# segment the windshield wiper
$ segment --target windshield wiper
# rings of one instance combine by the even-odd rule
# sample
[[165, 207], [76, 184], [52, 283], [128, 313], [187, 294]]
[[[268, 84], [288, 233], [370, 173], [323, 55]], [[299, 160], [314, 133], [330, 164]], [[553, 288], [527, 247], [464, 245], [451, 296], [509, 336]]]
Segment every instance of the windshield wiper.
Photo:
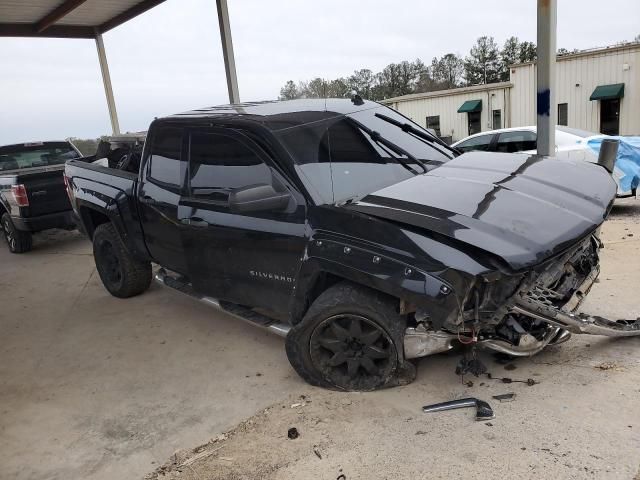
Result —
[[[428, 172], [428, 171], [424, 163], [420, 160], [401, 147], [385, 138], [378, 132], [370, 129], [360, 122], [352, 118], [349, 118], [356, 126], [366, 133], [371, 139], [371, 140], [388, 148], [398, 155], [403, 155], [407, 157], [407, 159], [419, 165], [422, 169], [424, 174]], [[395, 160], [408, 170], [417, 175], [421, 174], [416, 170], [407, 162], [403, 158], [390, 156], [390, 158]]]
[[455, 148], [446, 144], [446, 143], [436, 136], [427, 131], [420, 130], [407, 123], [403, 123], [396, 120], [383, 114], [375, 113], [375, 116], [386, 122], [391, 124], [399, 128], [408, 133], [412, 134], [431, 146], [446, 156], [449, 156], [448, 152], [444, 151], [432, 144], [434, 142], [458, 154], [462, 153]]

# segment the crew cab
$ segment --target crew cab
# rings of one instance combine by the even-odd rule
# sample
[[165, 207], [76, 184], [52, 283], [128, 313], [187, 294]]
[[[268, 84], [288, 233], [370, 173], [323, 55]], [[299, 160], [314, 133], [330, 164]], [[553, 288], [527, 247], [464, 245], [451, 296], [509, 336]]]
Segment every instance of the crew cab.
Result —
[[[152, 262], [158, 265], [154, 278], [160, 283], [286, 337], [286, 352], [294, 369], [311, 384], [343, 390], [369, 390], [410, 381], [416, 372], [411, 359], [445, 351], [460, 342], [516, 355], [531, 355], [551, 344], [566, 341], [572, 332], [632, 336], [640, 333], [639, 322], [618, 322], [573, 313], [598, 276], [598, 230], [615, 199], [616, 185], [607, 171], [598, 165], [550, 159], [533, 155], [472, 152], [461, 155], [400, 114], [382, 105], [357, 98], [252, 103], [206, 108], [155, 120], [148, 130], [138, 173], [79, 161], [68, 161], [65, 172], [71, 200], [84, 232], [91, 238], [97, 270], [106, 289], [117, 298], [142, 294], [152, 281]], [[568, 187], [567, 176], [583, 187], [579, 190]]]
[[32, 249], [32, 233], [55, 228], [71, 229], [75, 228], [73, 213], [63, 182], [64, 163], [68, 160], [81, 157], [80, 153], [70, 141], [50, 141], [48, 142], [37, 142], [0, 146], [0, 221], [3, 234], [11, 253], [23, 253]]

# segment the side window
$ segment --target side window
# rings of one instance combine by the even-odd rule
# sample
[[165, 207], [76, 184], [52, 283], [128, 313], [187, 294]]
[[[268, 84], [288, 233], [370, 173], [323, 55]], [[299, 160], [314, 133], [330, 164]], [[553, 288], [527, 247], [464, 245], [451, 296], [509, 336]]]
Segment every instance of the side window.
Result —
[[567, 126], [568, 124], [568, 103], [559, 103], [558, 105], [557, 120], [557, 124], [563, 126]]
[[156, 183], [163, 187], [172, 187], [179, 190], [183, 184], [184, 174], [186, 170], [185, 166], [185, 162], [181, 161], [181, 154], [183, 133], [183, 129], [175, 127], [159, 127], [154, 130], [149, 160], [149, 168], [147, 177], [152, 183]]
[[221, 134], [211, 133], [193, 132], [190, 139], [189, 193], [192, 198], [226, 204], [232, 191], [251, 185], [272, 183], [272, 173], [270, 169], [251, 148], [237, 138]]
[[502, 127], [502, 111], [499, 109], [497, 109], [492, 111], [492, 127], [494, 130], [501, 129]]
[[438, 116], [427, 116], [426, 119], [426, 128], [429, 129], [433, 129], [436, 133], [439, 138], [441, 136], [440, 123], [440, 117]]
[[456, 148], [464, 152], [473, 151], [488, 151], [493, 135], [482, 135], [477, 137], [471, 138], [459, 144], [458, 144]]
[[510, 153], [530, 150], [534, 150], [537, 148], [536, 141], [536, 133], [529, 131], [514, 131], [510, 132], [505, 132], [500, 134], [498, 139], [497, 148], [497, 152], [508, 152]]

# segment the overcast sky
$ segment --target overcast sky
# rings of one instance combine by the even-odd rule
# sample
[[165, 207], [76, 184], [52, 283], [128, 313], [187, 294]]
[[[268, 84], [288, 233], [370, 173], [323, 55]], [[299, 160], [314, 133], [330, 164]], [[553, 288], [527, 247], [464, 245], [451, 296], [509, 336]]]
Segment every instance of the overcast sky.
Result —
[[[289, 79], [296, 81], [317, 76], [331, 78], [350, 75], [354, 69], [367, 68], [378, 71], [391, 62], [420, 58], [428, 64], [433, 57], [452, 52], [465, 56], [479, 35], [493, 35], [500, 46], [512, 34], [523, 40], [536, 41], [536, 0], [375, 1], [321, 0], [228, 0], [241, 97], [242, 101], [275, 99], [281, 86]], [[144, 130], [153, 117], [228, 102], [215, 5], [215, 0], [168, 0], [161, 5], [104, 35], [122, 132]], [[111, 132], [94, 41], [90, 40], [0, 38], [0, 144], [27, 141], [75, 137], [92, 138]], [[558, 47], [586, 49], [632, 39], [640, 33], [640, 0], [558, 0]]]

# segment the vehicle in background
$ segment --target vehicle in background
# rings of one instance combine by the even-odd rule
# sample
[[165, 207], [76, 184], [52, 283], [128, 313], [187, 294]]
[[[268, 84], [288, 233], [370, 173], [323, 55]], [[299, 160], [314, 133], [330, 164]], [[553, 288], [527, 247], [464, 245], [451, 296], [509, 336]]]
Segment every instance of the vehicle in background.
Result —
[[70, 141], [51, 141], [49, 142], [34, 142], [0, 146], [0, 221], [3, 235], [11, 253], [21, 253], [29, 251], [32, 247], [32, 233], [54, 228], [71, 229], [75, 228], [75, 219], [65, 189], [63, 173], [65, 161], [80, 158], [81, 154]]
[[[151, 283], [152, 262], [161, 265], [155, 276], [157, 282], [287, 338], [285, 351], [294, 369], [311, 384], [343, 390], [370, 390], [412, 381], [416, 369], [409, 360], [448, 350], [460, 342], [517, 356], [528, 356], [567, 340], [572, 332], [619, 336], [640, 334], [640, 322], [613, 322], [600, 317], [573, 314], [598, 276], [598, 231], [612, 205], [617, 187], [603, 166], [530, 156], [472, 152], [461, 155], [401, 114], [373, 102], [342, 99], [307, 99], [210, 107], [160, 119], [151, 124], [137, 172], [71, 160], [65, 170], [69, 195], [84, 232], [92, 239], [96, 268], [105, 287], [114, 297], [130, 297], [144, 292]], [[565, 187], [569, 181], [575, 181], [590, 194]]]
[[[472, 135], [453, 144], [452, 146], [462, 152], [479, 151], [513, 153], [519, 152], [526, 153], [536, 153], [537, 145], [537, 131], [535, 126], [527, 126], [487, 131]], [[560, 159], [577, 160], [582, 160], [597, 164], [598, 158], [597, 149], [590, 147], [589, 142], [596, 139], [608, 138], [608, 136], [564, 126], [556, 126], [556, 144], [555, 157]], [[638, 169], [632, 172], [625, 173], [619, 168], [614, 168], [613, 176], [618, 187], [617, 194], [618, 198], [636, 196], [636, 190], [640, 182], [640, 177], [637, 173]], [[632, 175], [623, 182], [622, 178], [626, 175]]]

